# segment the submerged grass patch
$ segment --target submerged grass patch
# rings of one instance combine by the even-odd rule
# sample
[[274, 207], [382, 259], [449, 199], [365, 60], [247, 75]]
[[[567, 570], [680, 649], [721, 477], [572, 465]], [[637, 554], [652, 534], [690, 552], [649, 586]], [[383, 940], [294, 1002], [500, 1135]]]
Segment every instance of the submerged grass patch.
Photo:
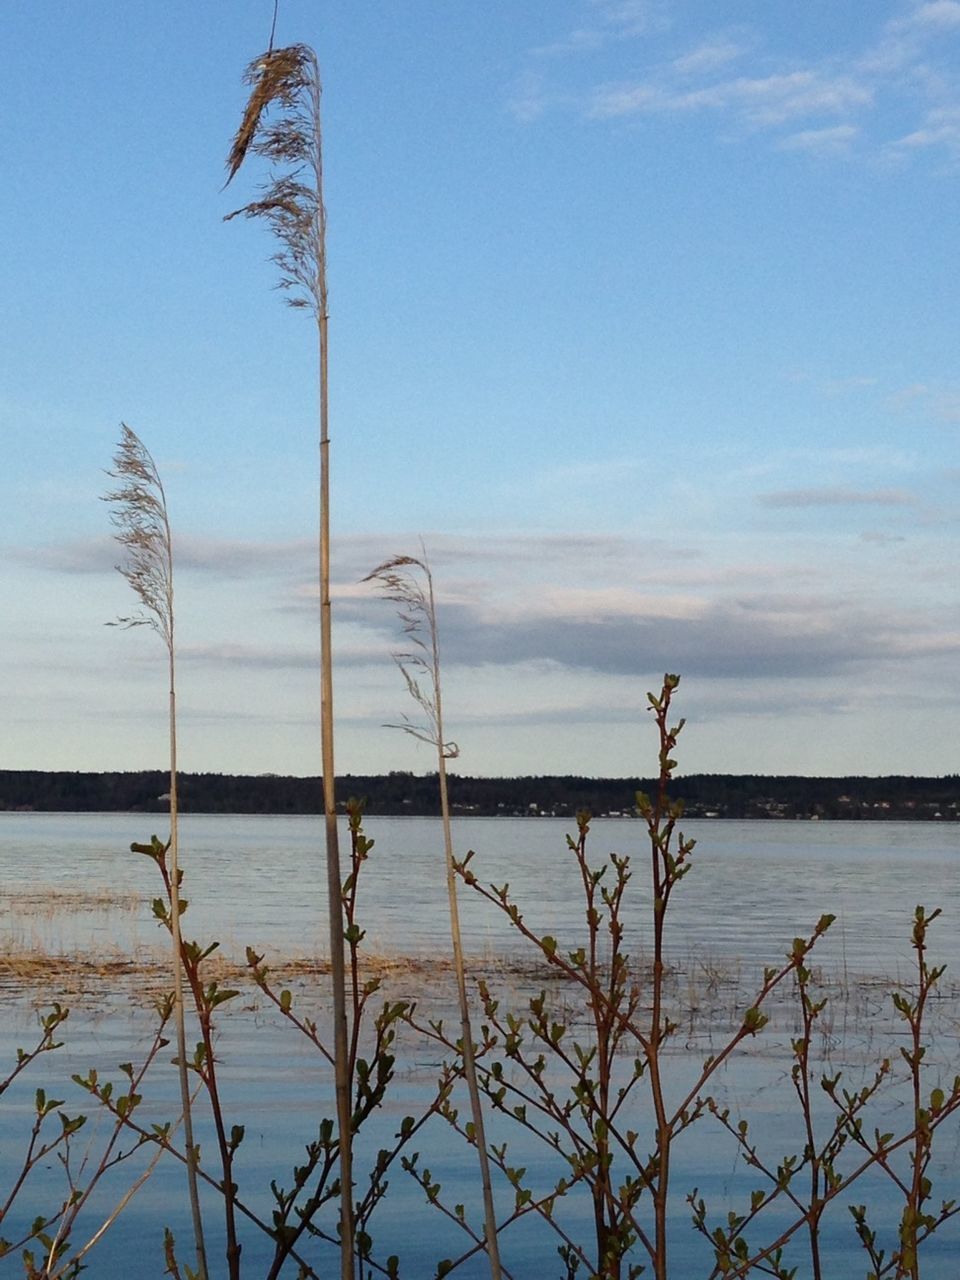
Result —
[[[138, 997], [137, 1003], [147, 1006], [169, 987], [169, 957], [161, 946], [57, 948], [9, 937], [0, 942], [0, 1003], [28, 1003], [38, 1009], [54, 999], [69, 998], [78, 1014], [103, 1007], [118, 995]], [[756, 975], [738, 961], [705, 960], [694, 953], [665, 968], [662, 990], [679, 1031], [670, 1051], [705, 1056], [718, 1039], [740, 1024], [752, 997]], [[820, 968], [815, 971], [816, 988], [829, 999], [818, 1026], [817, 1048], [824, 1062], [838, 1055], [849, 1061], [871, 1056], [876, 1038], [895, 1029], [898, 1022], [888, 994], [900, 984], [888, 975]], [[363, 982], [378, 980], [384, 998], [416, 1001], [421, 1017], [452, 1017], [457, 1009], [456, 966], [451, 955], [364, 951], [358, 975]], [[573, 1031], [587, 1024], [589, 1011], [582, 994], [541, 960], [526, 953], [486, 953], [464, 956], [469, 971], [480, 974], [496, 997], [512, 1007], [544, 992], [553, 1016], [561, 1019]], [[328, 1003], [322, 982], [332, 973], [328, 956], [311, 952], [275, 949], [265, 955], [272, 983], [292, 986], [301, 998], [312, 999], [321, 1011]], [[930, 1039], [946, 1044], [960, 1034], [960, 980], [944, 981], [929, 1001]], [[249, 1009], [251, 1000], [259, 1004], [257, 984], [246, 961], [240, 957], [218, 950], [204, 962], [210, 979], [239, 988]], [[777, 992], [769, 1003], [770, 1031], [788, 1035], [796, 1030], [796, 1001], [790, 991]], [[633, 965], [640, 992], [639, 1007], [649, 1009], [653, 980], [652, 964], [640, 958]], [[759, 1043], [750, 1052], [763, 1054]]]
[[143, 904], [143, 897], [136, 893], [108, 888], [65, 888], [44, 884], [33, 884], [28, 887], [0, 890], [0, 910], [7, 919], [29, 917], [50, 920], [62, 915], [101, 912], [136, 913]]

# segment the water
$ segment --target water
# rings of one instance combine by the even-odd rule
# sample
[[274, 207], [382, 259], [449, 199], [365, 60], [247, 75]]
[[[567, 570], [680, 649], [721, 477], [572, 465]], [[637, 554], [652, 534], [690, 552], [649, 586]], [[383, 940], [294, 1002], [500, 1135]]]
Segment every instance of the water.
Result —
[[[672, 907], [674, 951], [680, 959], [692, 951], [710, 958], [759, 965], [779, 959], [796, 935], [809, 933], [824, 910], [837, 914], [837, 925], [820, 950], [824, 963], [840, 961], [856, 972], [895, 974], [910, 967], [909, 925], [916, 902], [942, 906], [947, 920], [957, 921], [960, 902], [960, 823], [688, 822], [686, 832], [698, 838], [694, 871], [678, 889]], [[185, 869], [190, 931], [238, 951], [245, 945], [324, 951], [325, 878], [318, 822], [306, 817], [188, 815], [182, 822], [182, 864]], [[147, 842], [157, 819], [131, 814], [0, 814], [0, 892], [14, 895], [44, 884], [65, 893], [105, 889], [141, 895], [142, 910], [121, 916], [87, 910], [75, 916], [6, 923], [45, 946], [126, 946], [154, 942], [157, 934], [148, 905], [160, 886], [150, 859], [128, 852], [131, 841]], [[370, 949], [415, 956], [445, 944], [445, 886], [439, 825], [428, 818], [375, 818], [365, 824], [376, 845], [362, 880], [361, 908]], [[473, 868], [483, 883], [508, 883], [530, 926], [559, 937], [575, 936], [583, 927], [578, 875], [564, 838], [572, 823], [562, 819], [461, 819], [454, 824], [457, 853], [476, 850]], [[648, 860], [640, 821], [611, 819], [594, 822], [589, 842], [598, 863], [611, 851], [634, 856], [634, 910], [630, 918], [635, 940], [642, 941], [649, 913]], [[516, 952], [517, 939], [500, 912], [467, 895], [463, 908], [465, 944], [470, 951]], [[934, 935], [937, 954], [960, 974], [960, 930], [947, 923]]]
[[[960, 827], [944, 824], [770, 822], [690, 822], [687, 831], [698, 838], [694, 870], [677, 889], [671, 908], [670, 956], [678, 971], [671, 991], [687, 1007], [694, 987], [703, 1008], [670, 1058], [669, 1089], [677, 1098], [744, 1007], [736, 1002], [764, 964], [773, 964], [829, 909], [838, 921], [816, 952], [818, 972], [834, 993], [822, 1045], [856, 1082], [899, 1044], [883, 990], [868, 979], [908, 980], [914, 970], [909, 927], [916, 902], [943, 907], [944, 919], [931, 930], [931, 956], [950, 966], [942, 984], [948, 995], [960, 970], [958, 918]], [[131, 815], [61, 815], [0, 813], [0, 940], [7, 951], [25, 947], [109, 956], [162, 945], [148, 902], [160, 890], [151, 860], [129, 852], [130, 841], [146, 841], [157, 819]], [[189, 908], [184, 930], [241, 957], [246, 943], [271, 955], [324, 954], [325, 877], [315, 818], [190, 815], [183, 820], [182, 845]], [[291, 1167], [330, 1102], [329, 1073], [306, 1042], [290, 1034], [273, 1012], [245, 996], [225, 1011], [218, 1053], [227, 1110], [248, 1127], [239, 1165], [240, 1186], [256, 1210], [269, 1215], [269, 1178], [289, 1186]], [[445, 885], [438, 823], [424, 819], [377, 818], [365, 824], [376, 844], [361, 881], [361, 914], [370, 950], [392, 956], [424, 956], [446, 947]], [[473, 866], [481, 882], [507, 883], [529, 926], [575, 947], [584, 935], [578, 876], [564, 837], [571, 823], [548, 819], [461, 819], [454, 824], [458, 853], [476, 850]], [[127, 988], [74, 1009], [65, 1049], [36, 1063], [0, 1102], [0, 1200], [29, 1125], [35, 1086], [43, 1082], [73, 1115], [85, 1102], [68, 1075], [95, 1065], [115, 1079], [115, 1064], [144, 1053], [151, 1021]], [[709, 1119], [680, 1138], [674, 1162], [673, 1273], [681, 1280], [709, 1274], [708, 1251], [691, 1230], [683, 1194], [696, 1185], [719, 1217], [758, 1182], [755, 1172], [746, 1177], [730, 1142]], [[714, 1092], [780, 1155], [803, 1146], [791, 1095], [786, 1039], [794, 1028], [785, 1022], [779, 1033], [762, 1036], [717, 1077]], [[163, 1160], [92, 1256], [90, 1274], [108, 1280], [128, 1275], [132, 1248], [144, 1280], [162, 1276], [161, 1225], [174, 1225], [184, 1258], [189, 1258], [181, 1172]], [[376, 1241], [400, 1253], [407, 1280], [431, 1276], [437, 1259], [462, 1248], [461, 1230], [424, 1204], [424, 1196], [398, 1168], [374, 1230]], [[636, 954], [649, 948], [647, 853], [639, 821], [596, 821], [590, 837], [595, 862], [612, 850], [635, 859], [627, 942]], [[404, 1113], [418, 1114], [436, 1077], [437, 1049], [414, 1042], [402, 1054], [394, 1095], [363, 1136], [370, 1148], [388, 1144]], [[478, 1200], [472, 1158], [443, 1122], [434, 1118], [417, 1141], [446, 1198], [473, 1211]], [[507, 970], [525, 948], [501, 912], [462, 892], [465, 946], [496, 970]], [[518, 1280], [563, 1275], [549, 1231], [526, 1218], [504, 1235], [504, 1260]], [[866, 1274], [866, 1257], [855, 1242], [846, 1209], [838, 1204], [825, 1218], [828, 1280]], [[501, 1119], [492, 1138], [510, 1141], [510, 1163], [526, 1165], [528, 1180], [545, 1193], [559, 1172], [542, 1146]], [[0, 1063], [31, 1034], [30, 993], [8, 988]], [[165, 1052], [143, 1091], [150, 1122], [175, 1116], [176, 1085]], [[17, 1204], [21, 1222], [45, 1207], [63, 1184], [63, 1170], [54, 1161], [37, 1170]], [[940, 1001], [931, 1065], [953, 1078], [958, 1000]], [[943, 1128], [932, 1170], [939, 1194], [956, 1195], [958, 1153], [957, 1125]], [[950, 1223], [931, 1242], [924, 1275], [937, 1280], [955, 1277], [960, 1238]], [[84, 1220], [96, 1224], [135, 1175], [140, 1153], [111, 1172]], [[876, 1204], [889, 1236], [897, 1202], [887, 1179], [843, 1199]], [[245, 1276], [264, 1275], [267, 1260], [260, 1233], [244, 1231]], [[570, 1196], [563, 1222], [574, 1238], [589, 1237], [590, 1206]], [[883, 1121], [892, 1129], [902, 1124], [902, 1098], [891, 1095]], [[128, 897], [122, 904], [98, 904], [89, 896], [99, 891]], [[214, 1135], [200, 1116], [201, 1142], [211, 1161]], [[22, 1274], [18, 1258], [0, 1262], [0, 1276]], [[476, 1260], [453, 1273], [468, 1278], [485, 1274]], [[500, 1184], [497, 1201], [504, 1214], [513, 1199]], [[16, 1225], [4, 1221], [0, 1235], [14, 1237]], [[208, 1199], [207, 1218], [216, 1223], [216, 1202]], [[645, 1133], [648, 1121], [642, 1108], [635, 1126]], [[101, 1117], [92, 1151], [107, 1132]], [[810, 1271], [801, 1250], [799, 1276]], [[817, 1097], [821, 1121], [830, 1108]], [[61, 905], [42, 911], [44, 897]]]

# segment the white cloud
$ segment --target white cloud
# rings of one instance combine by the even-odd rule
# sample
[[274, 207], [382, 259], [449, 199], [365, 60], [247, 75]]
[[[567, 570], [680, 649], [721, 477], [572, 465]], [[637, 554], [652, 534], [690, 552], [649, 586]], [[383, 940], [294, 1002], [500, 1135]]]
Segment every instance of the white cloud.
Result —
[[532, 53], [537, 57], [546, 58], [561, 57], [597, 51], [604, 44], [603, 35], [599, 30], [591, 28], [577, 28], [566, 37], [535, 48]]
[[662, 91], [649, 84], [602, 86], [595, 91], [593, 102], [588, 112], [590, 118], [603, 119], [633, 114], [650, 109], [656, 109], [665, 105], [665, 99]]
[[912, 505], [917, 500], [905, 490], [891, 489], [866, 491], [831, 487], [821, 487], [778, 491], [757, 495], [757, 502], [761, 505], [773, 508], [800, 508], [811, 507], [876, 505], [885, 506], [901, 506]]
[[[283, 572], [298, 575], [311, 570], [316, 554], [316, 544], [308, 539], [274, 542], [258, 542], [200, 537], [183, 534], [176, 537], [174, 548], [174, 572], [188, 570], [228, 578], [246, 577], [253, 574]], [[122, 556], [122, 552], [114, 538], [105, 536], [71, 540], [35, 547], [8, 548], [8, 554], [20, 562], [54, 572], [72, 575], [110, 573]]]
[[807, 152], [811, 154], [834, 155], [848, 152], [853, 142], [861, 132], [858, 127], [848, 124], [820, 129], [805, 130], [792, 134], [782, 139], [778, 145], [781, 150], [793, 150]]
[[680, 75], [696, 75], [713, 70], [739, 58], [746, 52], [745, 46], [727, 37], [718, 37], [704, 42], [688, 53], [674, 59], [672, 65], [673, 70]]
[[[607, 71], [613, 71], [612, 33], [644, 37], [641, 63], [634, 73], [579, 86], [569, 83], [560, 94], [545, 90], [520, 118], [532, 119], [561, 104], [598, 121], [703, 113], [740, 127], [779, 134], [784, 126], [794, 129], [774, 143], [780, 151], [837, 158], [850, 154], [856, 141], [858, 153], [879, 163], [902, 164], [936, 146], [960, 153], [960, 99], [954, 65], [950, 61], [951, 45], [960, 31], [960, 0], [931, 0], [927, 3], [901, 3], [893, 19], [881, 23], [867, 5], [858, 10], [862, 49], [814, 57], [769, 51], [775, 35], [779, 46], [783, 33], [773, 31], [765, 43], [762, 25], [695, 34], [685, 50], [678, 42], [678, 32], [659, 11], [643, 4], [591, 0], [588, 9], [595, 19], [574, 30], [568, 38], [534, 52], [591, 51], [607, 53]], [[739, 62], [742, 73], [735, 77], [726, 73], [733, 62]], [[720, 136], [731, 138], [727, 127]]]
[[875, 387], [879, 381], [876, 377], [867, 375], [847, 375], [826, 380], [821, 387], [826, 395], [836, 395]]
[[861, 541], [881, 546], [887, 546], [908, 541], [904, 535], [893, 534], [881, 531], [864, 531], [860, 536]]
[[528, 71], [518, 78], [507, 101], [507, 109], [519, 123], [530, 123], [540, 118], [545, 112], [550, 104], [550, 100], [544, 89], [544, 77], [536, 72]]
[[893, 144], [897, 148], [918, 149], [941, 146], [960, 151], [960, 106], [932, 109], [928, 112], [921, 127], [896, 140]]
[[662, 9], [662, 5], [651, 0], [590, 0], [591, 6], [598, 14], [603, 23], [623, 36], [637, 36], [663, 27], [667, 21]]
[[[579, 587], [557, 587], [545, 589], [537, 601], [537, 613], [544, 618], [554, 617], [584, 622], [601, 617], [608, 618], [689, 619], [701, 616], [707, 605], [702, 597], [690, 595], [646, 593], [625, 586]], [[517, 599], [512, 610], [517, 617], [529, 614], [529, 602]], [[501, 620], [507, 611], [499, 611]]]
[[582, 491], [587, 487], [607, 487], [618, 482], [633, 484], [641, 471], [642, 463], [634, 455], [609, 458], [548, 466], [528, 476], [524, 476], [503, 486], [504, 491], [527, 493], [533, 488], [539, 491]]
[[954, 387], [935, 387], [920, 382], [902, 388], [892, 394], [889, 401], [893, 408], [900, 411], [915, 410], [935, 420], [951, 424], [960, 422], [960, 390]]
[[934, 414], [942, 421], [949, 423], [960, 423], [960, 393], [949, 394], [945, 393], [937, 398], [934, 404]]
[[899, 389], [892, 394], [891, 401], [895, 406], [903, 407], [924, 399], [930, 394], [930, 389], [925, 383], [915, 383]]
[[811, 70], [802, 70], [786, 74], [755, 78], [744, 77], [680, 98], [679, 106], [740, 107], [751, 121], [762, 124], [776, 124], [802, 116], [837, 113], [871, 102], [872, 92], [868, 87], [846, 76], [828, 77]]
[[627, 675], [640, 671], [675, 670], [717, 678], [799, 677], [837, 673], [883, 659], [899, 662], [912, 657], [960, 651], [960, 638], [932, 618], [908, 609], [899, 610], [832, 595], [745, 594], [729, 598], [692, 600], [682, 608], [636, 594], [632, 598], [570, 592], [563, 600], [526, 597], [509, 608], [492, 611], [476, 603], [441, 607], [440, 624], [447, 667], [502, 668], [521, 663], [540, 663], [570, 670]]
[[[318, 663], [316, 646], [297, 648], [272, 644], [259, 645], [228, 643], [182, 646], [177, 654], [183, 664], [217, 667], [223, 670], [316, 671]], [[380, 644], [362, 643], [355, 639], [344, 640], [341, 636], [338, 641], [335, 658], [338, 665], [352, 665], [383, 662], [385, 652]]]
[[907, 22], [913, 25], [932, 28], [937, 30], [948, 29], [960, 29], [960, 2], [956, 0], [929, 0], [929, 2], [921, 4], [909, 18]]
[[533, 48], [532, 55], [538, 58], [554, 59], [596, 53], [612, 42], [632, 39], [669, 25], [659, 4], [648, 0], [590, 0], [589, 11], [591, 20], [571, 30], [567, 35]]
[[649, 82], [602, 87], [596, 93], [589, 113], [595, 118], [606, 118], [648, 111], [683, 112], [733, 110], [750, 123], [768, 126], [805, 116], [842, 113], [850, 108], [869, 103], [872, 96], [871, 89], [846, 76], [824, 77], [813, 71], [804, 70], [755, 78], [743, 77], [724, 81], [699, 89], [681, 91], [660, 87]]
[[222, 669], [260, 668], [270, 670], [294, 669], [315, 670], [317, 665], [316, 652], [311, 649], [293, 649], [280, 646], [257, 646], [246, 644], [223, 643], [219, 644], [182, 646], [177, 653], [181, 663], [211, 665]]

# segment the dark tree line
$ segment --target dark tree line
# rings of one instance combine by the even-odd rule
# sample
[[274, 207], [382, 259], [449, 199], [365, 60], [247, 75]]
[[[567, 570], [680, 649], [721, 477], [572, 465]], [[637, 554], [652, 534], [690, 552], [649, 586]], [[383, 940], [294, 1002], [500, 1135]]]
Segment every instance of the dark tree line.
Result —
[[[960, 802], [960, 777], [823, 777], [699, 774], [677, 778], [673, 794], [685, 802], [688, 817], [876, 819], [957, 819]], [[595, 815], [633, 812], [637, 790], [651, 790], [653, 781], [636, 778], [601, 779], [576, 776], [484, 778], [450, 775], [451, 802], [456, 813], [489, 816], [553, 814], [568, 817], [585, 808]], [[92, 773], [0, 770], [0, 810], [98, 812], [165, 812], [168, 777], [163, 771]], [[180, 778], [181, 805], [185, 812], [225, 813], [312, 814], [322, 810], [321, 781], [316, 777], [187, 773]], [[384, 775], [347, 775], [337, 778], [337, 793], [343, 803], [351, 795], [364, 799], [370, 815], [434, 815], [437, 811], [437, 776], [394, 772]]]

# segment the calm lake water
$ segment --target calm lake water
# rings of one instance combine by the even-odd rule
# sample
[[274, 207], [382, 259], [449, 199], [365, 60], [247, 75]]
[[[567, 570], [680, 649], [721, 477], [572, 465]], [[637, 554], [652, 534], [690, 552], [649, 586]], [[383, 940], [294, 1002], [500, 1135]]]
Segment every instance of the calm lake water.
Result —
[[[783, 957], [795, 935], [809, 933], [824, 910], [838, 917], [815, 957], [824, 978], [848, 992], [822, 1046], [856, 1080], [899, 1045], [884, 993], [867, 979], [911, 980], [910, 924], [916, 903], [944, 908], [931, 933], [931, 957], [948, 965], [931, 1064], [949, 1082], [955, 1069], [960, 949], [960, 823], [704, 822], [685, 824], [698, 841], [694, 869], [678, 888], [671, 906], [671, 958], [689, 981], [736, 987]], [[147, 841], [158, 820], [134, 815], [2, 814], [0, 822], [0, 948], [111, 954], [162, 944], [148, 904], [160, 889], [150, 859], [128, 852], [131, 841]], [[182, 820], [182, 856], [190, 905], [185, 932], [240, 956], [248, 943], [269, 954], [324, 955], [325, 877], [316, 818], [194, 816]], [[239, 1003], [223, 1016], [220, 1055], [230, 1115], [248, 1126], [239, 1169], [242, 1188], [285, 1181], [318, 1117], [330, 1111], [329, 1074], [315, 1054], [260, 1007]], [[361, 915], [370, 951], [417, 957], [446, 948], [445, 885], [439, 824], [431, 819], [371, 818], [365, 830], [376, 842], [361, 883]], [[573, 823], [550, 819], [461, 819], [454, 824], [458, 854], [475, 849], [474, 870], [482, 882], [508, 883], [530, 926], [575, 947], [584, 934], [578, 875], [564, 836]], [[42, 1082], [73, 1114], [84, 1102], [68, 1075], [97, 1063], [103, 1073], [143, 1051], [150, 1023], [134, 1003], [107, 999], [70, 1017], [66, 1048], [36, 1064], [0, 1101], [0, 1201], [29, 1127], [34, 1088]], [[683, 1194], [695, 1185], [720, 1216], [757, 1184], [757, 1173], [746, 1178], [729, 1141], [706, 1121], [680, 1142], [675, 1162], [674, 1275], [681, 1280], [709, 1275], [708, 1255], [691, 1230]], [[760, 1039], [721, 1076], [714, 1091], [780, 1156], [803, 1145], [789, 1083], [788, 1028]], [[138, 1241], [137, 1276], [162, 1277], [161, 1225], [173, 1225], [188, 1258], [181, 1173], [163, 1162], [91, 1258], [90, 1276], [113, 1280], [130, 1275], [130, 1250]], [[458, 1234], [398, 1169], [374, 1236], [401, 1255], [404, 1280], [432, 1277], [437, 1259], [457, 1252]], [[611, 819], [594, 822], [589, 843], [596, 863], [612, 852], [632, 855], [635, 874], [627, 916], [630, 948], [642, 953], [649, 936], [648, 850], [638, 821]], [[436, 1056], [415, 1045], [402, 1059], [396, 1094], [365, 1138], [374, 1147], [389, 1140], [403, 1114], [417, 1111], [436, 1076]], [[494, 963], [520, 955], [523, 945], [502, 914], [461, 890], [466, 949]], [[451, 1203], [477, 1201], [472, 1159], [439, 1122], [418, 1143]], [[504, 1236], [504, 1260], [517, 1280], [563, 1276], [552, 1237], [529, 1222]], [[840, 1204], [826, 1217], [827, 1280], [865, 1275], [869, 1267]], [[510, 1139], [512, 1157], [544, 1191], [559, 1170], [518, 1128], [494, 1125], [494, 1138]], [[679, 1092], [714, 1045], [713, 1031], [700, 1025], [671, 1056], [670, 1088]], [[8, 992], [0, 1049], [4, 1062], [31, 1034], [31, 991]], [[958, 1127], [950, 1122], [933, 1167], [938, 1199], [960, 1194]], [[956, 1280], [960, 1238], [952, 1222], [931, 1243], [923, 1274], [934, 1280]], [[174, 1074], [164, 1060], [145, 1089], [150, 1119], [175, 1115]], [[63, 1184], [62, 1168], [41, 1169], [18, 1206], [27, 1222]], [[880, 1179], [844, 1200], [876, 1204], [889, 1238], [897, 1202]], [[118, 1169], [89, 1215], [91, 1229], [131, 1178], [135, 1159]], [[589, 1235], [589, 1205], [570, 1202], [565, 1222], [573, 1235]], [[263, 1274], [263, 1252], [254, 1232], [245, 1241], [245, 1276]], [[122, 909], [70, 901], [100, 891], [128, 896]], [[891, 1094], [885, 1105], [891, 1128], [900, 1123], [903, 1098]], [[0, 1275], [23, 1274], [18, 1258], [0, 1261]], [[484, 1267], [469, 1263], [453, 1274], [480, 1277]], [[201, 1140], [212, 1156], [212, 1137], [200, 1119]], [[268, 1198], [248, 1193], [256, 1208], [268, 1213]], [[13, 1238], [17, 1225], [4, 1222], [0, 1235]], [[501, 1213], [513, 1199], [500, 1188]], [[798, 1276], [810, 1274], [801, 1250]]]
[[[914, 905], [943, 906], [945, 921], [934, 934], [935, 951], [960, 974], [960, 824], [699, 821], [684, 828], [698, 840], [694, 870], [679, 887], [672, 902], [674, 952], [753, 964], [772, 963], [827, 910], [838, 920], [820, 952], [823, 962], [844, 961], [851, 970], [894, 975], [910, 963], [909, 929]], [[325, 877], [318, 822], [304, 817], [189, 815], [182, 822], [182, 858], [192, 933], [240, 950], [246, 945], [324, 952]], [[128, 852], [131, 841], [147, 842], [158, 820], [135, 815], [0, 814], [0, 891], [7, 895], [47, 886], [65, 893], [107, 889], [141, 896], [144, 908], [134, 913], [6, 920], [5, 927], [51, 948], [153, 943], [157, 935], [148, 904], [160, 887], [151, 860]], [[411, 955], [446, 946], [445, 885], [439, 824], [429, 819], [371, 818], [365, 832], [376, 841], [361, 886], [361, 911], [370, 949]], [[508, 883], [529, 924], [559, 937], [574, 936], [583, 926], [577, 870], [564, 838], [574, 824], [562, 819], [493, 819], [461, 819], [454, 824], [457, 853], [476, 850], [473, 866], [480, 881]], [[635, 875], [629, 919], [641, 944], [649, 916], [648, 853], [640, 821], [612, 818], [594, 822], [589, 841], [593, 859], [601, 863], [611, 851], [632, 856]], [[465, 893], [462, 908], [466, 945], [473, 951], [515, 952], [518, 940], [500, 913]]]

